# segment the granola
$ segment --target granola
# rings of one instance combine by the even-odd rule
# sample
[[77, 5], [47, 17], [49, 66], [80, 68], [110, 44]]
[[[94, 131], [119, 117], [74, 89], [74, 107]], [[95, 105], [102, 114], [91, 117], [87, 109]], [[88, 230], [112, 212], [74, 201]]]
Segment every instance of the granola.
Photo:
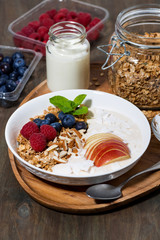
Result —
[[[79, 149], [80, 149], [84, 146], [85, 142], [84, 135], [86, 131], [87, 130], [81, 129], [82, 130], [77, 130], [74, 128], [66, 128], [62, 127], [62, 129], [55, 139], [53, 141], [49, 141], [47, 144], [47, 148], [45, 150], [41, 152], [37, 152], [33, 150], [31, 146], [29, 141], [20, 134], [18, 135], [17, 140], [18, 144], [17, 151], [20, 156], [25, 160], [31, 164], [42, 169], [44, 169], [48, 171], [52, 171], [52, 167], [57, 164], [60, 163], [66, 163], [70, 157], [74, 155], [77, 156], [78, 154]], [[37, 117], [43, 119], [47, 113], [51, 113], [55, 114], [58, 118], [58, 114], [59, 110], [60, 109], [50, 106], [49, 105], [48, 110], [44, 110], [44, 114], [33, 117], [35, 118], [30, 118], [31, 122], [32, 121]], [[85, 117], [80, 116], [82, 117], [78, 117], [75, 119], [81, 120], [85, 118]]]
[[[126, 56], [121, 58], [114, 66], [114, 67], [109, 69], [109, 79], [114, 93], [128, 100], [136, 105], [141, 108], [145, 109], [152, 109], [160, 107], [160, 58], [159, 51], [153, 50], [147, 50], [133, 47], [126, 44], [127, 51], [130, 51], [130, 56]], [[155, 44], [160, 44], [160, 33], [144, 33], [144, 40], [148, 42], [143, 42], [143, 44], [147, 44], [151, 42], [151, 38], [155, 38]], [[115, 49], [115, 53], [120, 53], [123, 51], [121, 47]], [[112, 63], [117, 59], [117, 56], [112, 56]]]

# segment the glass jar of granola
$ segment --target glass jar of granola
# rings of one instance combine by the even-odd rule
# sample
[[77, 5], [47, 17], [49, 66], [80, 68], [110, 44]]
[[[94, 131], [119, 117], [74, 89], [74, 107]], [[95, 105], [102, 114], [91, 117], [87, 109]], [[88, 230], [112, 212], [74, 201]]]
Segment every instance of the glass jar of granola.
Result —
[[138, 5], [124, 10], [118, 15], [115, 26], [115, 31], [110, 40], [109, 45], [98, 46], [99, 49], [107, 54], [107, 58], [106, 61], [102, 67], [102, 69], [108, 69], [108, 77], [114, 93], [130, 101], [142, 109], [155, 109], [160, 108], [160, 4], [146, 4], [144, 5]]

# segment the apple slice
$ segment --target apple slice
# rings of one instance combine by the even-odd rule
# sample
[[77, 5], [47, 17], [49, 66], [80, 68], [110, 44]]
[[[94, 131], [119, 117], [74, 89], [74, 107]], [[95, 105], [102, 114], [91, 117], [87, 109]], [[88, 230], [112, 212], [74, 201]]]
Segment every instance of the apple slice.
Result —
[[115, 161], [124, 160], [130, 158], [130, 151], [127, 145], [127, 144], [124, 143], [122, 139], [115, 135], [110, 133], [98, 133], [100, 134], [95, 134], [91, 136], [86, 140], [86, 144], [85, 145], [86, 151], [85, 155], [86, 159], [93, 160], [95, 166], [99, 167]]

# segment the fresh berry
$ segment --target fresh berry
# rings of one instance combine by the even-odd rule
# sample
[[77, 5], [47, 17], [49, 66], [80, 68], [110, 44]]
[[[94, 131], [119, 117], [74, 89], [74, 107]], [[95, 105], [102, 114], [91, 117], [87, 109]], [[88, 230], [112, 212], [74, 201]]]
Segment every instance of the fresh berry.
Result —
[[[87, 39], [90, 41], [94, 41], [98, 39], [99, 38], [99, 34], [100, 34], [98, 30], [95, 29], [94, 31], [90, 31], [87, 35]], [[89, 27], [88, 26], [86, 30], [87, 32], [92, 28]]]
[[44, 26], [40, 26], [37, 31], [37, 32], [39, 35], [41, 39], [43, 39], [45, 34], [48, 33], [48, 28]]
[[54, 17], [54, 19], [56, 23], [64, 21], [68, 20], [67, 19], [66, 13], [65, 15], [64, 13], [59, 11]]
[[8, 80], [9, 78], [7, 74], [2, 74], [0, 77], [2, 79]]
[[51, 122], [49, 123], [54, 123], [56, 120], [56, 116], [53, 114], [52, 113], [48, 113], [47, 115], [46, 113], [45, 119], [49, 120]]
[[45, 18], [47, 19], [43, 19], [41, 23], [43, 25], [41, 26], [45, 26], [48, 30], [54, 23], [54, 20], [50, 18]]
[[28, 26], [31, 26], [36, 32], [37, 30], [38, 29], [40, 25], [39, 21], [33, 21], [29, 23]]
[[9, 74], [12, 70], [11, 65], [8, 63], [1, 63], [0, 68], [2, 72], [2, 73], [7, 74]]
[[[90, 22], [89, 27], [91, 28], [98, 24], [98, 27], [96, 27], [100, 30], [102, 30], [104, 26], [100, 19], [96, 17]], [[101, 23], [100, 24], [100, 22], [101, 22]]]
[[78, 15], [78, 22], [84, 26], [86, 27], [91, 21], [91, 15], [88, 13], [80, 12]]
[[47, 142], [45, 136], [41, 133], [33, 133], [30, 138], [30, 142], [32, 149], [36, 151], [37, 152], [43, 152], [41, 151], [45, 150], [46, 146], [47, 146]]
[[20, 52], [15, 52], [12, 56], [13, 61], [17, 58], [24, 58], [24, 55]]
[[72, 11], [70, 11], [67, 16], [67, 20], [71, 21], [75, 21], [78, 22], [78, 14], [76, 12]]
[[51, 122], [47, 119], [45, 119], [41, 121], [41, 126], [44, 125], [49, 125], [50, 123]]
[[86, 131], [87, 127], [87, 123], [83, 121], [78, 121], [80, 122], [76, 122], [75, 127], [77, 130], [85, 129]]
[[22, 135], [24, 137], [29, 140], [29, 139], [33, 133], [39, 133], [39, 129], [37, 125], [32, 121], [30, 121], [26, 123], [22, 128], [20, 132]]
[[2, 77], [4, 75], [0, 76], [0, 88], [1, 86], [6, 84], [6, 79]]
[[45, 19], [50, 18], [50, 16], [46, 13], [44, 13], [40, 15], [39, 20], [42, 25], [42, 21]]
[[13, 63], [13, 68], [15, 69], [19, 69], [17, 68], [22, 67], [26, 65], [25, 60], [22, 58], [16, 58]]
[[30, 35], [29, 34], [29, 38], [40, 41], [41, 39], [40, 35], [38, 35], [40, 34], [35, 32], [33, 33]]
[[51, 18], [53, 19], [57, 12], [56, 9], [52, 9], [52, 10], [46, 12], [50, 17]]
[[55, 140], [53, 139], [57, 136], [57, 132], [55, 128], [50, 125], [42, 125], [40, 128], [40, 132], [46, 137], [47, 141], [48, 141]]
[[61, 123], [57, 122], [53, 122], [55, 123], [51, 123], [50, 125], [55, 128], [57, 132], [60, 132], [62, 127]]
[[7, 63], [12, 64], [12, 58], [8, 56], [5, 56], [2, 61], [3, 62]]
[[7, 80], [6, 84], [6, 88], [8, 92], [10, 92], [14, 91], [17, 86], [16, 82], [12, 80]]
[[19, 75], [17, 71], [14, 70], [14, 71], [9, 74], [9, 79], [16, 81], [18, 77], [18, 75]]
[[27, 66], [23, 66], [18, 68], [18, 72], [20, 76], [23, 76], [26, 70], [27, 70]]
[[62, 110], [60, 113], [59, 111], [58, 117], [62, 122], [63, 117], [66, 115]]
[[44, 41], [42, 41], [46, 43], [48, 41], [49, 37], [48, 33], [46, 33], [43, 38]]
[[41, 125], [42, 120], [39, 118], [37, 118], [32, 121], [36, 123], [39, 128]]
[[69, 128], [67, 127], [72, 128], [76, 122], [74, 116], [70, 114], [67, 114], [63, 117], [62, 122], [62, 126], [66, 128]]
[[28, 25], [29, 26], [25, 26], [25, 27], [21, 29], [22, 34], [23, 33], [27, 36], [31, 35], [34, 31], [35, 32], [33, 28], [32, 27]]
[[69, 10], [65, 8], [61, 8], [59, 11], [59, 13], [62, 13], [66, 15], [69, 13]]
[[7, 91], [6, 87], [7, 86], [3, 85], [0, 87], [0, 92], [6, 93]]

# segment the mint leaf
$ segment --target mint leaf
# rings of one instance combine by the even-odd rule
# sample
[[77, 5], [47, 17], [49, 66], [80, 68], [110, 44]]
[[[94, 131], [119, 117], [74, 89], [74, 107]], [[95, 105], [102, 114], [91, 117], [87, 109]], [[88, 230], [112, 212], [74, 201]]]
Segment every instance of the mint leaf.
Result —
[[59, 109], [65, 113], [73, 111], [74, 109], [72, 106], [72, 101], [71, 101], [66, 98], [62, 96], [55, 96], [49, 99], [52, 104], [59, 108], [61, 108]]
[[89, 113], [88, 112], [88, 107], [84, 106], [83, 106], [79, 108], [72, 113], [74, 115], [81, 115]]
[[74, 100], [75, 105], [76, 103], [76, 107], [77, 107], [82, 103], [86, 96], [86, 94], [82, 94], [78, 95]]

